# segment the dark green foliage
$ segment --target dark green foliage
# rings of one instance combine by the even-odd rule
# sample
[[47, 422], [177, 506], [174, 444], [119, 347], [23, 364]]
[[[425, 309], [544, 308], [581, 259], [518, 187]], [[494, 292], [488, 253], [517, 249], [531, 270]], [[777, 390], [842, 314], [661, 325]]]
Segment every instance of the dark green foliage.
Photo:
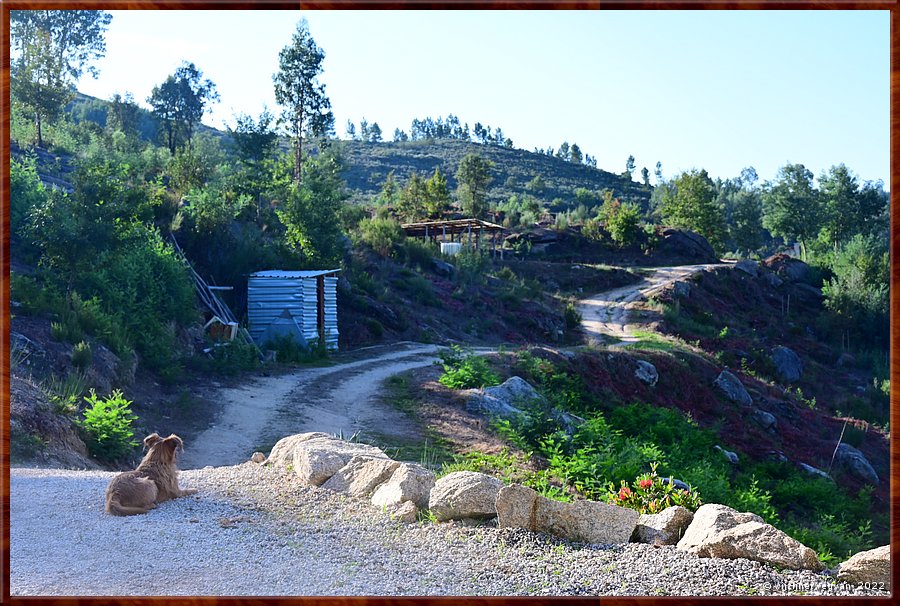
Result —
[[693, 230], [703, 235], [717, 252], [721, 252], [725, 241], [726, 229], [723, 212], [716, 198], [714, 184], [705, 170], [691, 170], [683, 173], [668, 183], [661, 193], [659, 204], [659, 211], [666, 225]]
[[603, 223], [612, 240], [620, 246], [628, 246], [635, 243], [641, 232], [640, 226], [641, 214], [639, 207], [632, 203], [622, 203], [617, 200], [608, 198], [601, 207], [598, 216]]
[[392, 252], [406, 237], [398, 221], [389, 217], [376, 217], [360, 221], [358, 233], [360, 238], [382, 256], [389, 256]]
[[273, 350], [276, 352], [276, 362], [286, 364], [303, 364], [315, 362], [327, 358], [327, 350], [325, 342], [315, 339], [306, 346], [303, 345], [289, 335], [280, 335], [275, 338], [264, 345], [264, 349]]
[[474, 218], [482, 218], [488, 209], [486, 198], [488, 188], [493, 179], [491, 171], [494, 166], [492, 162], [477, 154], [468, 154], [461, 160], [456, 173], [456, 178], [459, 183], [457, 193], [462, 208], [465, 213]]
[[72, 363], [75, 368], [81, 370], [85, 370], [91, 366], [93, 359], [92, 349], [89, 343], [81, 341], [74, 346], [71, 357]]
[[208, 365], [201, 363], [201, 367], [206, 368], [216, 373], [224, 375], [234, 375], [241, 372], [256, 369], [260, 366], [259, 352], [254, 345], [235, 340], [216, 345], [212, 349]]
[[573, 330], [577, 328], [581, 325], [582, 317], [580, 313], [572, 302], [568, 302], [564, 310], [564, 318], [567, 330]]
[[100, 399], [92, 389], [89, 396], [83, 398], [88, 405], [83, 412], [83, 418], [79, 423], [88, 436], [87, 447], [92, 456], [104, 461], [111, 462], [119, 460], [131, 453], [138, 444], [133, 438], [134, 434], [132, 427], [137, 417], [130, 409], [132, 402], [124, 398], [121, 391], [115, 390], [106, 398]]
[[763, 224], [773, 235], [782, 237], [787, 242], [797, 241], [804, 247], [816, 237], [822, 224], [821, 199], [814, 187], [812, 173], [801, 164], [789, 164], [780, 168], [774, 182], [768, 185], [763, 195]]
[[21, 161], [11, 157], [10, 164], [10, 227], [11, 243], [14, 251], [23, 253], [30, 256], [34, 254], [34, 250], [23, 236], [27, 217], [33, 208], [41, 206], [46, 199], [47, 193], [37, 174], [35, 158], [27, 157]]
[[331, 148], [306, 159], [303, 165], [303, 183], [287, 187], [285, 204], [276, 212], [285, 228], [286, 244], [300, 256], [306, 268], [329, 269], [335, 267], [343, 256], [342, 236], [339, 219], [341, 208], [346, 197], [341, 177], [342, 161], [335, 149]]
[[210, 103], [217, 101], [219, 97], [213, 82], [209, 79], [203, 80], [203, 73], [192, 63], [186, 61], [159, 86], [154, 87], [148, 100], [156, 117], [163, 129], [165, 143], [171, 154], [175, 155], [177, 147], [185, 143], [190, 145], [195, 131]]

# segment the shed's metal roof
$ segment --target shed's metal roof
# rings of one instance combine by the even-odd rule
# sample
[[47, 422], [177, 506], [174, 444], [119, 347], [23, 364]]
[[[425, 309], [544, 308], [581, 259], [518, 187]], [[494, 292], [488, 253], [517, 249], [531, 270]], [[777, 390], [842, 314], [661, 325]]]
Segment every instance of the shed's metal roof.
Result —
[[276, 270], [270, 270], [255, 272], [248, 277], [277, 278], [293, 279], [302, 278], [311, 278], [335, 273], [340, 271], [340, 269], [333, 269], [331, 270], [304, 270], [298, 271]]

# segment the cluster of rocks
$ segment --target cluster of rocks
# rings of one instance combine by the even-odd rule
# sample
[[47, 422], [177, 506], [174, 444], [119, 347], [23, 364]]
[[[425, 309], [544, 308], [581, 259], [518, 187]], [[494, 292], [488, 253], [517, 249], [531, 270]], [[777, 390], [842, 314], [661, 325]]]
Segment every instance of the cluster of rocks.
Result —
[[[257, 453], [253, 461], [289, 468], [307, 484], [370, 500], [372, 504], [387, 511], [394, 519], [408, 523], [416, 520], [420, 511], [428, 509], [436, 521], [496, 519], [497, 526], [543, 533], [576, 542], [610, 545], [633, 542], [657, 545], [674, 545], [676, 549], [704, 558], [745, 559], [788, 569], [821, 572], [823, 568], [814, 551], [764, 521], [754, 513], [742, 513], [723, 505], [706, 503], [693, 513], [678, 505], [652, 515], [642, 515], [632, 509], [590, 500], [562, 502], [546, 498], [527, 486], [507, 485], [490, 475], [469, 471], [453, 472], [437, 479], [431, 471], [418, 464], [392, 460], [377, 447], [345, 441], [321, 432], [291, 435], [278, 441], [265, 461]], [[890, 583], [889, 551], [886, 547], [853, 556], [833, 571], [841, 581]]]

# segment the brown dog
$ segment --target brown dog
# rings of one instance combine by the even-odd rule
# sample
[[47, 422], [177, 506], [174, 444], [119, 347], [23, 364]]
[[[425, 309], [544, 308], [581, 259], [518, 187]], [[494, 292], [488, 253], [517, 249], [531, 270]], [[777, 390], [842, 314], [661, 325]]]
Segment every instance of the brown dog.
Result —
[[176, 451], [183, 448], [183, 442], [179, 436], [173, 434], [163, 440], [156, 432], [143, 439], [144, 446], [149, 450], [135, 470], [120, 474], [111, 481], [106, 492], [106, 511], [111, 514], [121, 516], [145, 513], [160, 503], [167, 500], [196, 493], [196, 489], [180, 489], [177, 482]]

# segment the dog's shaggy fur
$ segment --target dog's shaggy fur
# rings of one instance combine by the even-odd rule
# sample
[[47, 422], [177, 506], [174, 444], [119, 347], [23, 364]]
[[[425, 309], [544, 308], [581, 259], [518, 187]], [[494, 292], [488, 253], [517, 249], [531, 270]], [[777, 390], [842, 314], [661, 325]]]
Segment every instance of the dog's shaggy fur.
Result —
[[176, 451], [183, 448], [183, 442], [179, 436], [173, 434], [163, 440], [157, 433], [153, 433], [145, 438], [143, 442], [147, 453], [134, 471], [125, 472], [113, 478], [106, 491], [106, 511], [111, 514], [121, 516], [145, 513], [160, 503], [167, 500], [196, 493], [196, 489], [180, 489], [177, 482]]

